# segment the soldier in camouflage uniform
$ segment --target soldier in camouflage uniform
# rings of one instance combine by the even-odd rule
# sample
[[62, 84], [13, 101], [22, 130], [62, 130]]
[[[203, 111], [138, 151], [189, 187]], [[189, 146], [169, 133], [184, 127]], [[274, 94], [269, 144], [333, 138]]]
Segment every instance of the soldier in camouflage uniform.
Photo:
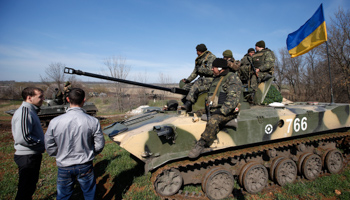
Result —
[[55, 88], [55, 91], [52, 96], [53, 99], [56, 104], [59, 105], [63, 104], [63, 95], [61, 91], [57, 88]]
[[[241, 78], [242, 83], [249, 83], [252, 76], [256, 76], [254, 72], [252, 70], [252, 66], [251, 66], [253, 62], [252, 60], [252, 56], [255, 54], [255, 50], [253, 48], [249, 48], [247, 54], [245, 54], [243, 58], [241, 60], [241, 64], [239, 72], [240, 80]], [[257, 85], [251, 85], [251, 83], [250, 82], [250, 87], [255, 89], [256, 91]]]
[[69, 81], [65, 81], [67, 82], [65, 83], [63, 91], [64, 91], [64, 94], [63, 97], [64, 95], [63, 99], [65, 105], [66, 104], [68, 103], [66, 99], [68, 97], [68, 93], [69, 93], [72, 87], [70, 82]]
[[[182, 79], [182, 80], [185, 84], [182, 88], [189, 91], [192, 85], [191, 82], [196, 79], [197, 76], [201, 76], [194, 82], [210, 82], [212, 81], [213, 73], [211, 70], [212, 66], [212, 63], [216, 57], [214, 57], [216, 56], [209, 51], [208, 51], [206, 46], [204, 45], [206, 44], [200, 44], [196, 46], [197, 56], [198, 54], [198, 56], [195, 61], [195, 67], [193, 71], [190, 76], [186, 79]], [[208, 76], [209, 79], [205, 80]]]
[[273, 76], [274, 71], [275, 57], [274, 52], [267, 48], [265, 48], [265, 43], [262, 39], [261, 41], [257, 42], [255, 46], [256, 52], [252, 57], [254, 67], [255, 67], [257, 75], [258, 75], [257, 79], [253, 76], [251, 80], [251, 84], [254, 85], [267, 80]]
[[[199, 91], [204, 91], [208, 90], [211, 84], [213, 78], [209, 77], [211, 78], [206, 78], [202, 80], [204, 81], [196, 81], [192, 86], [188, 94], [185, 98], [185, 102], [182, 108], [188, 112], [190, 112], [192, 109], [192, 104], [194, 104], [198, 97]], [[233, 72], [237, 72], [239, 68], [240, 64], [240, 62], [235, 60], [234, 58], [231, 50], [226, 50], [223, 52], [223, 56], [227, 63], [229, 70]]]
[[233, 55], [231, 50], [225, 50], [223, 53], [223, 57], [226, 61], [227, 60], [228, 65], [229, 69], [233, 72], [238, 72], [240, 67], [240, 61], [234, 59]]
[[229, 70], [226, 59], [216, 58], [213, 63], [213, 69], [214, 79], [212, 83], [208, 89], [208, 94], [206, 106], [208, 106], [208, 115], [210, 116], [205, 129], [201, 136], [200, 140], [198, 140], [194, 148], [190, 151], [188, 156], [191, 158], [197, 158], [202, 152], [205, 146], [210, 146], [215, 139], [217, 134], [223, 126], [229, 121], [237, 117], [239, 110], [239, 103], [241, 91], [242, 84], [238, 76], [234, 73]]

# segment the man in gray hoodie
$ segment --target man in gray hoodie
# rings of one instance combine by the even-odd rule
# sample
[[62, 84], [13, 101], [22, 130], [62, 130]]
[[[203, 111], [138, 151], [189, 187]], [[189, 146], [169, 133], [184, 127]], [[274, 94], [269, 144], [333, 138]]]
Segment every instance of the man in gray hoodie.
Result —
[[85, 100], [85, 92], [79, 88], [73, 88], [68, 94], [66, 100], [70, 103], [70, 107], [65, 114], [58, 116], [51, 120], [45, 135], [45, 146], [48, 154], [56, 158], [56, 163], [58, 167], [57, 184], [57, 200], [65, 199], [69, 199], [72, 194], [75, 180], [77, 179], [83, 192], [85, 200], [94, 199], [96, 188], [96, 182], [93, 169], [93, 158], [103, 150], [105, 141], [98, 119], [87, 114], [83, 107]]
[[37, 114], [44, 99], [43, 90], [35, 87], [27, 87], [22, 92], [23, 103], [15, 112], [12, 118], [11, 125], [12, 123], [12, 133], [14, 140], [14, 147], [16, 151], [14, 157], [15, 162], [18, 165], [19, 173], [18, 192], [17, 190], [16, 200], [24, 200], [31, 199], [35, 191], [39, 176], [40, 167], [42, 158], [42, 154], [45, 150], [44, 135], [39, 118]]

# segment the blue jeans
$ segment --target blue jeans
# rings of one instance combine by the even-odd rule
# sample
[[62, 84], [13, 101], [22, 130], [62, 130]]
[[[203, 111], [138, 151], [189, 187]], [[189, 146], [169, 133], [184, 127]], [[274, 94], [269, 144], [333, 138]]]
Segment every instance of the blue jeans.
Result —
[[68, 200], [72, 194], [74, 188], [74, 184], [76, 180], [77, 179], [83, 192], [84, 198], [86, 200], [92, 200], [95, 198], [96, 186], [96, 182], [93, 169], [93, 165], [91, 161], [88, 163], [79, 165], [75, 165], [67, 167], [59, 167], [58, 169], [57, 184], [57, 200]]

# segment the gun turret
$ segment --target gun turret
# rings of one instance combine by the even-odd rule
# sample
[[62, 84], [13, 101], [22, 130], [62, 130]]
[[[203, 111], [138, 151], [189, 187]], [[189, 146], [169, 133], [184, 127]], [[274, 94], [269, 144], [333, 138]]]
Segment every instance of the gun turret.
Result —
[[178, 94], [187, 95], [188, 91], [180, 88], [174, 88], [176, 87], [170, 88], [164, 87], [148, 84], [138, 82], [122, 79], [112, 77], [96, 74], [91, 73], [87, 72], [84, 72], [80, 70], [76, 70], [72, 68], [69, 68], [65, 67], [64, 69], [64, 73], [69, 74], [73, 74], [85, 76], [102, 79], [107, 80], [124, 83], [134, 85], [150, 88], [160, 90]]

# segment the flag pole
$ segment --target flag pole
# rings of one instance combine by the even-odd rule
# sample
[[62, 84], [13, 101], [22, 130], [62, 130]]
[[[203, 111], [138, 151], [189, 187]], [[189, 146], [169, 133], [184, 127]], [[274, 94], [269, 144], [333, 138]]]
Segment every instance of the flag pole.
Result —
[[326, 41], [325, 40], [326, 44], [327, 51], [328, 65], [329, 71], [330, 81], [330, 85], [331, 97], [331, 101], [330, 105], [334, 105], [333, 91], [332, 84], [332, 78], [330, 64], [329, 57], [328, 42]]

